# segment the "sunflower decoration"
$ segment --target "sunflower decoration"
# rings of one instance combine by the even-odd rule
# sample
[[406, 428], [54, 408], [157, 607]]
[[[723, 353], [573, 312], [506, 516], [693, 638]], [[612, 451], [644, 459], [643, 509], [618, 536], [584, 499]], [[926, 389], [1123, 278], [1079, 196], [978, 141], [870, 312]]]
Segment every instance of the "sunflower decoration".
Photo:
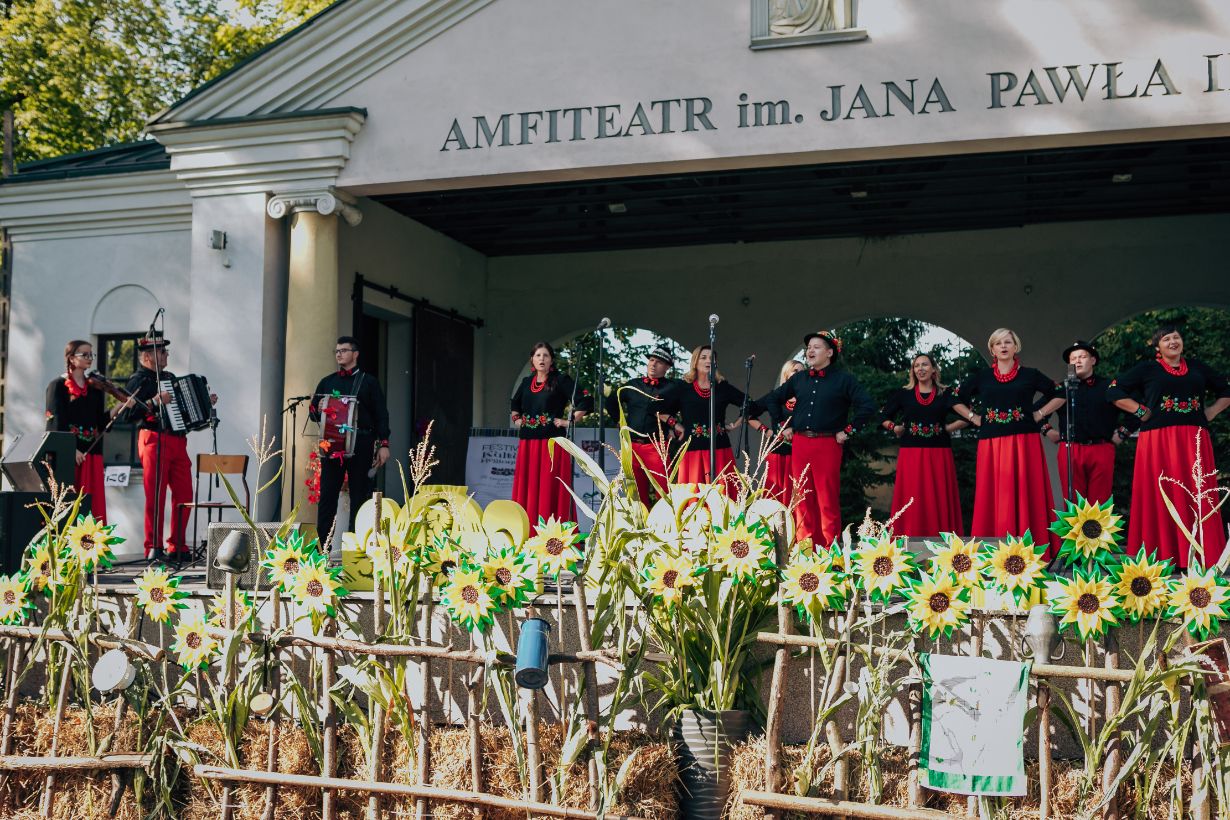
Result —
[[857, 548], [848, 555], [849, 572], [858, 588], [865, 590], [871, 600], [887, 603], [892, 594], [901, 588], [906, 582], [905, 576], [914, 569], [913, 556], [905, 548], [906, 539], [884, 536], [862, 540]]
[[470, 632], [486, 630], [493, 623], [495, 615], [500, 611], [499, 601], [500, 595], [496, 593], [492, 584], [486, 579], [482, 568], [466, 564], [457, 568], [444, 586], [441, 595], [441, 602], [455, 622]]
[[261, 565], [268, 574], [272, 585], [284, 592], [290, 591], [301, 568], [321, 558], [317, 548], [318, 542], [314, 539], [309, 542], [304, 539], [301, 533], [293, 531], [283, 535], [276, 536]]
[[180, 617], [175, 629], [174, 640], [170, 649], [176, 653], [178, 661], [184, 669], [189, 671], [206, 669], [209, 665], [212, 657], [219, 647], [218, 641], [210, 636], [205, 619], [200, 613]]
[[539, 590], [539, 573], [535, 564], [526, 554], [516, 547], [507, 546], [490, 554], [480, 564], [485, 581], [491, 585], [492, 593], [499, 597], [501, 606], [505, 608], [516, 608], [525, 606]]
[[661, 552], [644, 572], [649, 591], [654, 595], [656, 601], [660, 601], [669, 608], [680, 601], [685, 593], [695, 585], [698, 568], [688, 552], [675, 557]]
[[1010, 594], [1018, 606], [1034, 591], [1042, 587], [1045, 579], [1045, 544], [1035, 545], [1028, 529], [1022, 537], [1010, 536], [998, 542], [996, 546], [986, 550], [982, 573], [993, 588], [1004, 594]]
[[77, 561], [83, 573], [99, 568], [108, 568], [114, 560], [112, 546], [123, 542], [123, 538], [113, 537], [114, 525], [109, 526], [89, 516], [78, 516], [77, 522], [66, 529], [64, 536], [66, 545], [62, 556]]
[[[255, 601], [247, 591], [237, 590], [233, 611], [234, 623], [237, 628], [248, 621], [255, 613]], [[226, 621], [226, 601], [224, 593], [218, 593], [212, 599], [209, 606], [207, 622], [209, 626], [223, 628]]]
[[1112, 579], [1116, 593], [1121, 601], [1124, 614], [1134, 623], [1163, 614], [1168, 602], [1168, 584], [1172, 571], [1171, 563], [1165, 559], [1157, 560], [1155, 553], [1146, 553], [1142, 548], [1134, 558], [1125, 558], [1115, 570]]
[[[408, 573], [412, 564], [412, 556], [407, 550], [405, 532], [392, 524], [388, 533], [382, 533], [378, 538], [370, 529], [362, 545], [362, 549], [372, 562], [374, 573], [386, 581], [396, 578], [404, 578]], [[344, 537], [351, 534], [345, 532]]]
[[778, 594], [781, 602], [796, 608], [801, 618], [812, 620], [818, 619], [823, 611], [841, 608], [847, 594], [843, 580], [835, 569], [831, 555], [825, 549], [817, 552], [807, 550], [798, 553], [785, 569]]
[[579, 544], [584, 539], [574, 523], [560, 521], [553, 516], [545, 520], [540, 519], [536, 529], [536, 534], [526, 542], [525, 549], [534, 557], [543, 573], [557, 579], [562, 571], [575, 572], [583, 557]]
[[1068, 501], [1065, 510], [1056, 510], [1057, 520], [1051, 524], [1050, 531], [1063, 538], [1059, 554], [1071, 566], [1081, 566], [1090, 569], [1095, 566], [1109, 568], [1122, 553], [1121, 541], [1122, 517], [1113, 513], [1113, 499], [1100, 505], [1090, 502], [1078, 493], [1076, 502]]
[[981, 572], [985, 559], [983, 555], [984, 545], [976, 539], [963, 539], [952, 533], [940, 533], [941, 543], [926, 542], [932, 553], [931, 557], [933, 572], [952, 574], [961, 586], [972, 589], [981, 588], [983, 581]]
[[1190, 566], [1187, 575], [1170, 581], [1168, 585], [1169, 593], [1169, 604], [1168, 617], [1180, 617], [1188, 631], [1199, 641], [1207, 639], [1210, 634], [1216, 632], [1220, 621], [1229, 618], [1230, 591], [1214, 568], [1200, 573]]
[[300, 566], [289, 591], [294, 601], [307, 609], [314, 619], [324, 615], [336, 617], [336, 599], [349, 593], [340, 583], [341, 567], [328, 567], [322, 557]]
[[950, 637], [954, 629], [962, 626], [969, 621], [971, 606], [971, 587], [961, 581], [954, 573], [936, 567], [931, 573], [922, 573], [908, 584], [903, 593], [907, 600], [907, 618], [910, 628], [916, 632], [927, 631], [931, 639], [939, 636]]
[[421, 562], [423, 567], [431, 576], [433, 585], [442, 587], [447, 584], [453, 573], [462, 562], [463, 554], [460, 544], [447, 533], [434, 536], [431, 546], [421, 552]]
[[0, 623], [8, 625], [23, 623], [35, 609], [35, 605], [30, 596], [31, 582], [29, 578], [22, 573], [0, 576]]
[[1074, 628], [1080, 640], [1102, 637], [1109, 626], [1118, 625], [1124, 614], [1119, 602], [1114, 593], [1114, 585], [1112, 581], [1101, 575], [1075, 569], [1071, 579], [1057, 578], [1048, 583], [1048, 600], [1051, 612], [1060, 616], [1059, 627], [1061, 632], [1068, 628]]
[[63, 568], [50, 548], [47, 538], [43, 537], [32, 544], [26, 558], [25, 571], [30, 580], [33, 590], [50, 594], [51, 589], [63, 584]]
[[171, 577], [165, 568], [150, 566], [136, 581], [137, 594], [135, 599], [136, 603], [154, 623], [167, 623], [175, 610], [183, 610], [186, 606], [184, 600], [189, 593], [179, 589], [180, 576]]
[[761, 570], [773, 569], [774, 563], [774, 545], [772, 535], [763, 522], [758, 522], [749, 527], [741, 516], [725, 529], [715, 528], [715, 542], [712, 548], [711, 558], [714, 568], [729, 574], [734, 581], [745, 580], [753, 581]]

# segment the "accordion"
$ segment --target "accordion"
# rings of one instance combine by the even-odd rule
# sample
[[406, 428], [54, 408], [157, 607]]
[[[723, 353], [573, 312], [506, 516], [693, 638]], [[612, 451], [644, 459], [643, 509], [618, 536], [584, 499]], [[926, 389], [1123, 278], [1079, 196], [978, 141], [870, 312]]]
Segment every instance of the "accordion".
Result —
[[170, 431], [184, 433], [199, 430], [210, 426], [212, 415], [212, 408], [207, 380], [200, 375], [190, 374], [184, 376], [161, 380], [159, 387], [160, 391], [171, 395], [172, 399], [165, 407]]

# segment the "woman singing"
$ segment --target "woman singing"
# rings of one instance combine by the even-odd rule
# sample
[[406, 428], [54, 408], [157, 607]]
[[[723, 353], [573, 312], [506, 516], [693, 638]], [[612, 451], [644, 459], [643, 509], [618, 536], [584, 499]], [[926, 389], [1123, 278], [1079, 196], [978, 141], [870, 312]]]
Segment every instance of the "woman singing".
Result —
[[895, 516], [904, 508], [894, 526], [894, 533], [914, 537], [933, 537], [942, 532], [962, 533], [964, 529], [949, 432], [965, 425], [962, 421], [944, 422], [951, 409], [951, 395], [940, 379], [939, 367], [928, 353], [914, 356], [906, 386], [891, 394], [884, 407], [882, 426], [900, 439], [891, 513]]
[[[1107, 400], [1142, 420], [1135, 459], [1127, 549], [1156, 549], [1158, 557], [1172, 559], [1181, 569], [1189, 565], [1189, 544], [1167, 511], [1158, 480], [1162, 475], [1180, 482], [1182, 487], [1167, 482], [1165, 493], [1204, 550], [1203, 561], [1205, 569], [1219, 561], [1227, 539], [1220, 512], [1210, 515], [1197, 532], [1195, 502], [1186, 494], [1195, 490], [1201, 498], [1201, 518], [1218, 502], [1213, 451], [1207, 424], [1230, 404], [1230, 386], [1226, 377], [1198, 360], [1184, 357], [1184, 340], [1177, 326], [1161, 326], [1150, 341], [1156, 352], [1155, 359], [1139, 363], [1113, 381], [1107, 391]], [[1199, 456], [1205, 480], [1199, 489], [1192, 487], [1192, 465]], [[1210, 393], [1214, 399], [1211, 404], [1204, 404]]]
[[[789, 440], [782, 436], [766, 459], [764, 486], [770, 496], [789, 506], [792, 497], [791, 460], [792, 447]], [[805, 369], [801, 362], [791, 359], [784, 364], [779, 374], [778, 386], [784, 384], [795, 374]], [[766, 434], [776, 438], [783, 427], [789, 426], [789, 415], [793, 413], [796, 401], [792, 398], [786, 401], [787, 418], [782, 424], [774, 423], [771, 428], [765, 426]], [[767, 403], [767, 397], [761, 400], [761, 404]]]
[[[727, 493], [733, 497], [738, 492], [733, 454], [728, 433], [737, 428], [743, 419], [727, 424], [725, 420], [727, 407], [742, 408], [745, 397], [743, 392], [726, 381], [719, 371], [714, 374], [716, 385], [710, 381], [710, 346], [704, 345], [693, 349], [688, 370], [683, 379], [665, 398], [665, 406], [659, 413], [659, 418], [676, 417], [674, 430], [677, 437], [689, 440], [688, 450], [681, 459], [676, 479], [678, 483], [710, 484], [721, 480]], [[709, 461], [710, 435], [714, 435], [715, 457], [712, 473]], [[714, 418], [713, 431], [709, 426], [709, 408], [711, 391], [714, 399]], [[759, 406], [753, 401], [749, 407], [749, 416], [760, 415]]]
[[[1028, 530], [1037, 544], [1047, 541], [1053, 503], [1052, 489], [1039, 433], [1040, 414], [1033, 409], [1039, 393], [1049, 398], [1054, 395], [1055, 383], [1036, 369], [1021, 366], [1019, 360], [1021, 344], [1017, 333], [1001, 327], [991, 334], [987, 344], [994, 360], [990, 367], [980, 369], [953, 391], [953, 411], [979, 428], [974, 514], [970, 534], [981, 537], [1021, 536]], [[975, 413], [970, 408], [971, 402], [978, 402], [981, 412]], [[1057, 537], [1050, 535], [1052, 550], [1057, 546]]]
[[65, 347], [66, 372], [48, 385], [46, 392], [46, 430], [73, 433], [76, 439], [76, 464], [75, 485], [78, 491], [89, 495], [91, 512], [95, 519], [106, 522], [102, 437], [110, 418], [105, 408], [105, 393], [87, 382], [85, 374], [92, 366], [95, 358], [90, 341], [72, 340]]
[[[552, 516], [565, 521], [575, 520], [575, 506], [570, 492], [572, 477], [572, 458], [560, 447], [552, 455], [548, 451], [548, 439], [564, 433], [569, 425], [567, 411], [573, 399], [574, 379], [555, 370], [555, 350], [546, 342], [538, 342], [533, 346], [530, 357], [531, 373], [521, 381], [511, 400], [511, 416], [513, 425], [518, 428], [520, 440], [514, 474], [513, 499], [524, 507], [532, 525]], [[578, 391], [572, 411], [573, 419], [580, 420], [593, 405], [588, 391]]]

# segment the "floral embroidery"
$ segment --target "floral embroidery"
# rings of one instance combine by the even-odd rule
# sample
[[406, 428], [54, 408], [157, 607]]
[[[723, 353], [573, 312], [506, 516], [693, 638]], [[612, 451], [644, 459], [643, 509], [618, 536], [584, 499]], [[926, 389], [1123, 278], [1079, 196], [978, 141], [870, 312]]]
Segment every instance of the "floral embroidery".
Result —
[[[697, 438], [710, 438], [710, 429], [706, 424], [696, 423], [692, 425], [691, 436]], [[714, 428], [717, 429], [721, 432], [719, 428]]]
[[1168, 412], [1174, 412], [1182, 414], [1188, 414], [1200, 410], [1202, 406], [1201, 400], [1197, 397], [1182, 399], [1167, 395], [1163, 395], [1161, 404], [1164, 410]]
[[536, 416], [525, 416], [523, 419], [523, 427], [529, 429], [535, 429], [547, 426], [552, 423], [552, 418], [549, 414], [543, 413]]
[[924, 424], [915, 422], [911, 422], [908, 427], [908, 433], [912, 436], [922, 438], [932, 438], [940, 435], [945, 432], [943, 424], [939, 423], [929, 424]]
[[1010, 410], [1000, 410], [992, 408], [986, 409], [983, 416], [985, 420], [995, 423], [1006, 424], [1024, 420], [1027, 417], [1019, 407], [1015, 407]]
[[93, 427], [83, 427], [75, 425], [70, 425], [68, 431], [76, 436], [80, 440], [84, 442], [92, 442], [98, 437], [99, 431]]

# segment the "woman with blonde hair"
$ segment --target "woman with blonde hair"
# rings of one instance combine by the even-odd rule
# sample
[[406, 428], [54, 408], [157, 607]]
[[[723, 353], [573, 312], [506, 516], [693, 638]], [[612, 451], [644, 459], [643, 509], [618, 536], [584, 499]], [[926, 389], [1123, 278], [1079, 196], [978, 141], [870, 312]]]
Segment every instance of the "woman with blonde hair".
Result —
[[[1001, 538], [1007, 535], [1023, 536], [1027, 530], [1038, 544], [1047, 541], [1053, 506], [1051, 483], [1039, 433], [1040, 413], [1033, 409], [1040, 394], [1048, 399], [1054, 395], [1055, 382], [1036, 369], [1022, 366], [1019, 359], [1021, 344], [1018, 334], [1009, 329], [1000, 327], [989, 336], [988, 345], [993, 364], [978, 370], [953, 390], [953, 411], [978, 428], [975, 499], [971, 536]], [[1050, 533], [1051, 555], [1059, 539]]]
[[900, 440], [891, 513], [898, 516], [893, 527], [896, 534], [914, 537], [934, 537], [943, 532], [962, 533], [964, 528], [949, 432], [966, 425], [958, 420], [946, 423], [952, 404], [951, 394], [941, 380], [940, 368], [930, 354], [920, 353], [913, 358], [906, 385], [890, 395], [883, 409], [882, 427]]

